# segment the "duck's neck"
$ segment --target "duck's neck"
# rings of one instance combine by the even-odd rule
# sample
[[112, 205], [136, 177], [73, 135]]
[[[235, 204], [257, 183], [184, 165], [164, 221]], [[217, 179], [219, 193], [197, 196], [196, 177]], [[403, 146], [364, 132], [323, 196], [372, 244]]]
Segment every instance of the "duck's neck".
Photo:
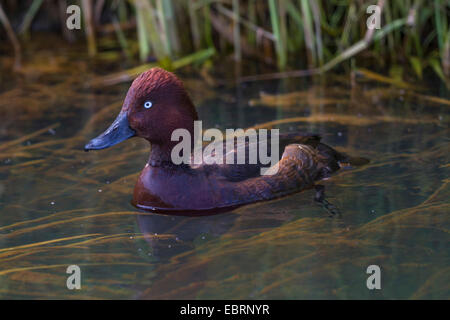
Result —
[[[183, 139], [188, 139], [190, 143], [186, 147], [190, 146], [190, 154], [193, 154], [194, 142], [197, 138], [194, 131], [194, 121], [192, 121], [192, 125], [184, 128], [188, 133], [188, 137], [180, 138], [183, 140], [174, 141], [170, 138], [164, 139], [164, 143], [158, 142], [151, 142], [151, 151], [148, 163], [151, 166], [159, 166], [162, 164], [170, 164], [174, 165], [172, 161], [171, 155], [173, 149], [177, 144], [187, 142]], [[201, 135], [201, 128], [196, 131], [200, 131], [200, 133], [196, 133]], [[201, 141], [200, 146], [201, 148]]]
[[[162, 145], [158, 144], [151, 144], [151, 149], [150, 156], [147, 164], [153, 167], [170, 166], [175, 166], [175, 165], [172, 160], [171, 154], [174, 147], [178, 142], [174, 142], [174, 143]], [[191, 153], [189, 154], [193, 154], [193, 144], [191, 144]]]
[[148, 163], [151, 166], [157, 167], [164, 163], [171, 163], [171, 153], [173, 146], [167, 145], [152, 144], [151, 147], [151, 151]]

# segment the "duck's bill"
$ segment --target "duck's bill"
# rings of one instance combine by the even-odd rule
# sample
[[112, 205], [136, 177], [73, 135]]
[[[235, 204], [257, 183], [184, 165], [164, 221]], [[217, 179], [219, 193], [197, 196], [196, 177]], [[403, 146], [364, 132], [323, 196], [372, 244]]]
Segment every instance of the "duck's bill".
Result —
[[85, 151], [94, 150], [98, 150], [107, 148], [115, 145], [136, 135], [136, 132], [130, 128], [126, 112], [121, 112], [115, 120], [107, 130], [97, 137], [93, 139], [85, 145], [84, 149]]

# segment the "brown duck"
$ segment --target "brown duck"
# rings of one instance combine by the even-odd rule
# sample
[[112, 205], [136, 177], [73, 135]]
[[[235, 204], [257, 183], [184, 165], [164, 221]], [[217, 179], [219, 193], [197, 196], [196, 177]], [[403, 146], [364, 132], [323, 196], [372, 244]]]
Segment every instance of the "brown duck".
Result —
[[[239, 206], [259, 201], [273, 199], [314, 187], [316, 182], [329, 176], [343, 165], [352, 164], [364, 164], [367, 160], [351, 158], [320, 142], [320, 137], [316, 135], [292, 133], [279, 135], [279, 148], [281, 156], [276, 173], [272, 175], [261, 175], [261, 164], [219, 164], [175, 164], [171, 158], [172, 150], [177, 143], [171, 139], [172, 133], [175, 129], [184, 128], [194, 136], [194, 121], [198, 120], [197, 112], [181, 81], [173, 74], [159, 68], [152, 68], [136, 78], [128, 91], [122, 108], [116, 119], [106, 131], [86, 144], [85, 151], [107, 148], [132, 137], [142, 137], [151, 143], [151, 151], [149, 159], [141, 173], [134, 189], [133, 203], [136, 207], [147, 210], [155, 210], [170, 213], [205, 213], [231, 210]], [[322, 188], [318, 187], [319, 192], [315, 199], [324, 203]], [[246, 139], [244, 148], [247, 152], [253, 144]], [[239, 147], [235, 141], [233, 153], [236, 153]]]

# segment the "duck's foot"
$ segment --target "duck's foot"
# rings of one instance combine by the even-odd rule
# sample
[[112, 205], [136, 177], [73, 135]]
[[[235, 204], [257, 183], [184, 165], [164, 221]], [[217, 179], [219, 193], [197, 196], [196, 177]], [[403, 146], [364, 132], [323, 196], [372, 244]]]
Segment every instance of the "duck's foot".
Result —
[[314, 201], [322, 207], [332, 216], [337, 215], [335, 214], [340, 215], [340, 212], [338, 208], [329, 202], [325, 199], [325, 187], [321, 185], [316, 185], [315, 187], [316, 193], [314, 199]]

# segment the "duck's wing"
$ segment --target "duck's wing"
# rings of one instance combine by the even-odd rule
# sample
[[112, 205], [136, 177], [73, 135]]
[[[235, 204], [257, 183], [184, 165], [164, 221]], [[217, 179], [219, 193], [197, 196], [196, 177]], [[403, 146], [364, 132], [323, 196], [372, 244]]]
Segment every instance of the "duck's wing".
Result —
[[[228, 181], [233, 182], [237, 182], [256, 177], [261, 176], [261, 169], [266, 168], [275, 163], [261, 164], [259, 157], [258, 157], [256, 163], [250, 163], [250, 151], [257, 155], [259, 154], [258, 145], [261, 143], [267, 143], [267, 157], [271, 157], [271, 137], [269, 133], [267, 139], [254, 141], [250, 141], [246, 136], [244, 142], [238, 143], [236, 138], [232, 150], [227, 150], [225, 141], [215, 142], [217, 148], [222, 148], [223, 152], [223, 161], [218, 164], [211, 167], [215, 174]], [[320, 144], [320, 136], [312, 134], [294, 132], [292, 133], [287, 133], [279, 134], [279, 151], [276, 161], [279, 161], [283, 153], [286, 146], [295, 143], [309, 145], [316, 147]], [[245, 150], [244, 164], [238, 164], [238, 154], [243, 151]], [[227, 158], [232, 160], [230, 164], [225, 163]], [[207, 155], [204, 160], [209, 157]]]

